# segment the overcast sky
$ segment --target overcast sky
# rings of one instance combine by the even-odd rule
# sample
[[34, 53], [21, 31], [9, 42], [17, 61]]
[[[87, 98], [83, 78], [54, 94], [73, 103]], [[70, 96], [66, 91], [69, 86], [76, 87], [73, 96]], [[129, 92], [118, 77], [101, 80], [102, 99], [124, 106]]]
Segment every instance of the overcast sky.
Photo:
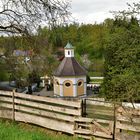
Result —
[[113, 17], [110, 11], [115, 11], [127, 9], [127, 7], [128, 7], [126, 3], [128, 3], [132, 4], [133, 2], [137, 2], [140, 0], [72, 0], [71, 7], [73, 8], [71, 9], [73, 17], [80, 23], [93, 23], [95, 22], [99, 23], [105, 21], [103, 20], [107, 18], [111, 18]]

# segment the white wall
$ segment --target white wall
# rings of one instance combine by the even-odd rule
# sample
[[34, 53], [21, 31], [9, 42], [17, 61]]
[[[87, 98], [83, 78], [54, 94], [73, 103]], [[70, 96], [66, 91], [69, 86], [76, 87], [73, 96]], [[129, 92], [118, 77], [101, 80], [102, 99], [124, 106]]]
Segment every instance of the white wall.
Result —
[[[84, 94], [86, 94], [86, 76], [72, 77], [55, 77], [54, 75], [54, 79], [57, 79], [59, 81], [60, 87], [60, 96], [63, 96], [63, 85], [64, 81], [68, 80], [72, 81], [73, 85], [73, 90], [74, 88], [73, 92], [74, 90], [74, 95], [72, 96], [76, 97], [77, 95], [77, 83], [79, 79], [80, 81], [80, 79], [84, 81]], [[54, 87], [54, 94], [57, 94], [59, 93], [56, 93], [55, 86]]]
[[[65, 57], [74, 57], [74, 49], [65, 49]], [[69, 51], [69, 55], [68, 53]]]

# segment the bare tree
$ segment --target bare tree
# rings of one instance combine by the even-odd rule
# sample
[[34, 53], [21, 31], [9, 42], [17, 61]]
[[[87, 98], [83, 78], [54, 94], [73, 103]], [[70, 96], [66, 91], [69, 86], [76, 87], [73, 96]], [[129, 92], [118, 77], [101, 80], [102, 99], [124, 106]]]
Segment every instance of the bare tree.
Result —
[[125, 17], [129, 18], [133, 17], [137, 17], [137, 19], [139, 19], [140, 13], [140, 1], [136, 2], [135, 2], [131, 4], [127, 3], [128, 8], [126, 10], [118, 11], [111, 11], [112, 14], [117, 18], [125, 18], [123, 17], [127, 18]]
[[67, 22], [67, 20], [70, 14], [69, 10], [70, 6], [70, 2], [67, 0], [68, 1], [60, 0], [1, 0], [0, 3], [0, 32], [8, 33], [21, 34], [29, 34], [35, 32], [38, 27], [43, 24], [48, 25], [51, 27], [63, 23]]

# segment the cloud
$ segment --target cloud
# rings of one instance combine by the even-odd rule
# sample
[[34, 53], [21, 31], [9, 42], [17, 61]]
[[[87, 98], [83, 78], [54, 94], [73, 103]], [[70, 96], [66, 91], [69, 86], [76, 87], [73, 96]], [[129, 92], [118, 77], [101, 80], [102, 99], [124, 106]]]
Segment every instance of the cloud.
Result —
[[88, 23], [92, 23], [96, 21], [98, 22], [98, 23], [103, 21], [103, 20], [107, 18], [111, 18], [113, 17], [111, 13], [109, 12], [112, 11], [117, 11], [127, 9], [127, 4], [126, 4], [127, 2], [131, 3], [133, 2], [137, 2], [137, 0], [128, 0], [130, 1], [126, 0], [73, 0], [72, 3], [72, 13], [73, 17], [75, 17], [79, 22]]

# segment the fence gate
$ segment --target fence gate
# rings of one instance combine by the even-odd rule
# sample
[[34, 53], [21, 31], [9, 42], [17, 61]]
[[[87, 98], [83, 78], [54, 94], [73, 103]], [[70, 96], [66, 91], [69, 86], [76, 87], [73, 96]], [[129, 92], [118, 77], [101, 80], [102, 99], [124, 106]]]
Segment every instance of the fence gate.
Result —
[[92, 139], [92, 137], [95, 137], [96, 139], [100, 138], [105, 139], [114, 139], [114, 119], [114, 107], [107, 105], [109, 106], [104, 106], [104, 102], [103, 101], [99, 101], [88, 98], [84, 99], [83, 98], [82, 105], [82, 118], [75, 120], [75, 134], [77, 134], [77, 135], [88, 139]]

